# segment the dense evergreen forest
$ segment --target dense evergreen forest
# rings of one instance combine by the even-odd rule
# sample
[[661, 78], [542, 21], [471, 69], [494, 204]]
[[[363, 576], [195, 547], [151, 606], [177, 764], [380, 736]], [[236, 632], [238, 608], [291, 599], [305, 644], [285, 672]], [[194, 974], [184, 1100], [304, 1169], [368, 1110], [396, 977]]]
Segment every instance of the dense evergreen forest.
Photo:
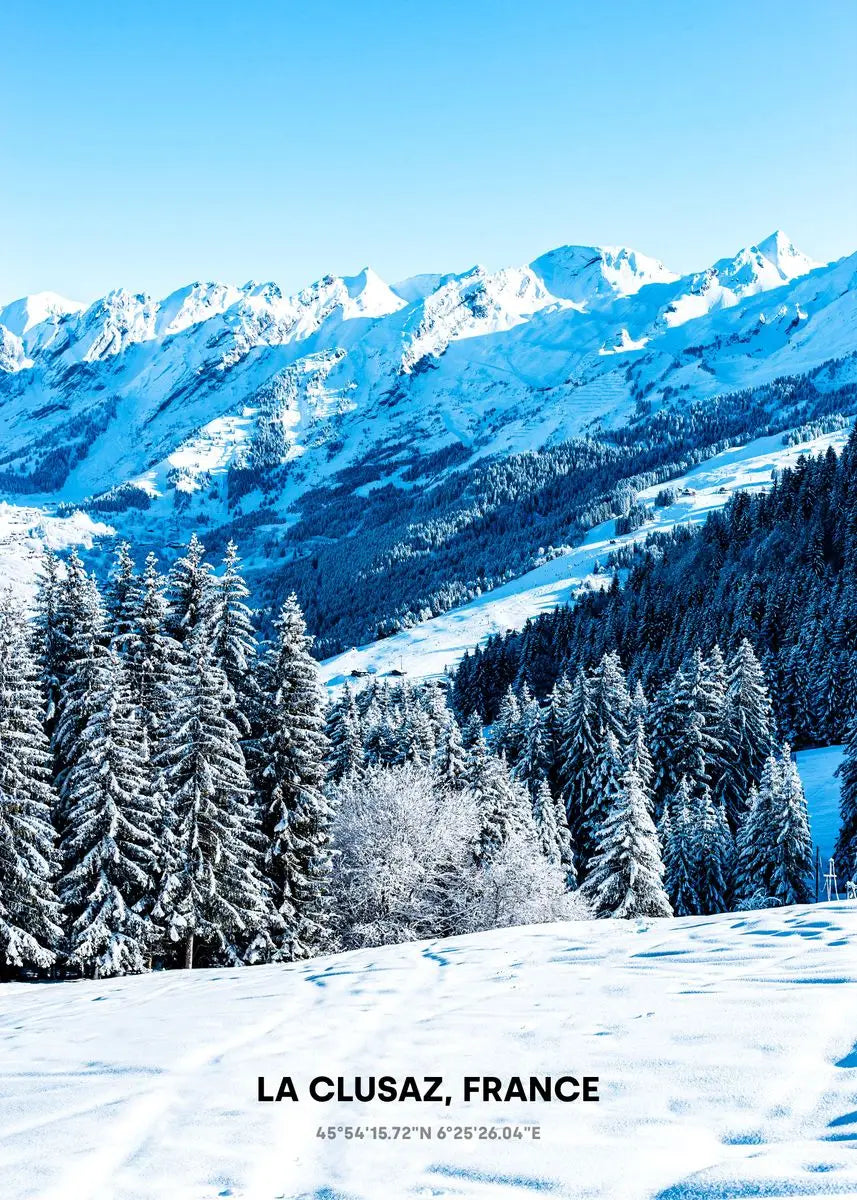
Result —
[[[75, 553], [64, 563], [46, 554], [33, 620], [7, 594], [0, 598], [0, 974], [11, 976], [82, 974], [97, 977], [165, 968], [289, 961], [328, 951], [566, 917], [669, 916], [810, 900], [811, 844], [805, 800], [788, 744], [778, 745], [765, 674], [747, 638], [725, 660], [718, 650], [690, 656], [670, 686], [648, 702], [638, 681], [632, 689], [615, 649], [569, 679], [561, 676], [543, 704], [522, 680], [518, 693], [507, 687], [489, 731], [476, 708], [460, 723], [446, 686], [373, 679], [355, 695], [347, 686], [331, 704], [323, 696], [303, 616], [294, 595], [284, 601], [269, 641], [258, 638], [234, 544], [216, 573], [196, 536], [163, 578], [152, 555], [138, 574], [128, 544], [120, 544], [104, 596]], [[849, 752], [847, 797], [854, 794], [857, 739]], [[853, 799], [848, 798], [842, 847], [854, 836]]]
[[257, 637], [234, 544], [216, 574], [196, 536], [163, 578], [152, 554], [139, 574], [127, 544], [120, 544], [104, 595], [75, 552], [64, 562], [46, 553], [34, 617], [25, 614], [8, 593], [0, 594], [0, 977], [69, 974], [108, 976], [162, 968], [291, 961], [334, 949], [546, 919], [586, 910], [576, 899], [570, 834], [556, 803], [537, 812], [526, 790], [478, 737], [466, 751], [443, 689], [401, 687], [362, 700], [362, 719], [351, 695], [329, 708], [296, 598], [288, 596], [265, 643]]
[[[431, 454], [414, 455], [412, 450], [386, 446], [337, 476], [334, 483], [306, 493], [296, 505], [297, 519], [285, 535], [261, 540], [261, 554], [270, 564], [259, 584], [260, 606], [274, 611], [292, 590], [298, 595], [316, 639], [315, 653], [322, 658], [412, 625], [461, 604], [517, 576], [564, 547], [578, 543], [590, 528], [605, 520], [630, 514], [638, 491], [676, 477], [717, 452], [755, 437], [802, 428], [805, 435], [835, 427], [857, 408], [857, 386], [831, 387], [833, 363], [804, 376], [784, 378], [763, 387], [690, 403], [683, 394], [672, 396], [656, 412], [643, 394], [631, 420], [617, 431], [594, 427], [586, 437], [523, 453], [460, 462], [478, 448], [455, 445]], [[236, 504], [248, 489], [260, 488], [272, 503], [205, 537], [216, 550], [246, 535], [247, 522], [275, 522], [275, 501], [290, 469], [267, 466], [232, 472]]]
[[527, 694], [543, 700], [614, 653], [632, 680], [652, 700], [646, 726], [655, 759], [664, 778], [660, 803], [678, 780], [677, 762], [684, 758], [679, 714], [698, 727], [700, 776], [717, 788], [718, 764], [731, 735], [718, 728], [717, 706], [706, 692], [724, 686], [723, 655], [736, 655], [742, 646], [753, 649], [771, 705], [771, 733], [800, 747], [851, 741], [843, 783], [843, 827], [838, 850], [840, 870], [848, 877], [855, 873], [857, 815], [855, 722], [857, 703], [857, 437], [853, 432], [843, 453], [801, 459], [795, 469], [783, 471], [769, 492], [753, 497], [738, 492], [721, 512], [712, 513], [701, 528], [654, 535], [620, 562], [627, 576], [622, 584], [618, 570], [607, 590], [588, 593], [572, 606], [534, 619], [522, 631], [495, 638], [464, 660], [455, 676], [455, 709], [466, 719], [474, 711], [489, 723], [501, 719], [510, 698]]

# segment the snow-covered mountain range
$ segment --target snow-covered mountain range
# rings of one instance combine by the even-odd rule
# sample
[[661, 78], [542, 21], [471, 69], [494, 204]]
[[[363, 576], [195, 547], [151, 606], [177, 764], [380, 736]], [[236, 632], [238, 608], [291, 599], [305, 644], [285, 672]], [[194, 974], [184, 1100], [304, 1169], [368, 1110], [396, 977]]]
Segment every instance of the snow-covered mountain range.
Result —
[[[0, 306], [0, 499], [45, 513], [61, 501], [65, 511], [108, 495], [98, 508], [120, 530], [133, 521], [135, 537], [175, 541], [201, 523], [213, 526], [264, 512], [265, 528], [288, 532], [291, 505], [305, 492], [357, 464], [374, 463], [369, 483], [401, 482], [402, 466], [421, 455], [458, 442], [463, 459], [551, 444], [591, 428], [621, 426], [639, 400], [689, 401], [799, 373], [833, 359], [832, 381], [854, 379], [857, 342], [857, 254], [826, 265], [815, 263], [779, 233], [690, 275], [678, 276], [657, 261], [627, 248], [560, 247], [521, 267], [419, 276], [390, 286], [368, 268], [351, 277], [328, 276], [290, 297], [275, 284], [193, 283], [160, 300], [119, 289], [87, 306], [45, 292]], [[252, 558], [252, 534], [241, 547]]]
[[575, 432], [595, 416], [619, 417], [639, 390], [682, 389], [695, 396], [799, 371], [857, 348], [854, 285], [857, 255], [820, 267], [779, 234], [690, 276], [678, 277], [654, 260], [624, 248], [561, 247], [523, 267], [416, 278], [391, 287], [368, 268], [353, 277], [328, 276], [291, 297], [274, 284], [193, 283], [160, 300], [119, 289], [86, 307], [46, 292], [0, 307], [0, 422], [7, 470], [32, 471], [44, 447], [74, 440], [74, 425], [95, 414], [94, 434], [55, 491], [64, 498], [79, 499], [130, 480], [153, 492], [166, 489], [169, 468], [178, 468], [187, 489], [200, 472], [246, 459], [261, 415], [274, 408], [287, 459], [303, 458], [304, 480], [329, 475], [380, 442], [441, 443], [454, 437], [483, 449], [526, 445]]

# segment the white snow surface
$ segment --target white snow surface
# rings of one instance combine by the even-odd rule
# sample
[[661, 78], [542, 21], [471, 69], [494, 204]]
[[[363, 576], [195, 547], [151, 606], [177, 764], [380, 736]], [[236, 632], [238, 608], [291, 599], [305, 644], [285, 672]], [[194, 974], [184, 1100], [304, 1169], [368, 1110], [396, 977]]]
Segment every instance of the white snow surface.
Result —
[[37, 507], [13, 505], [0, 500], [0, 589], [9, 588], [21, 599], [27, 602], [33, 599], [44, 547], [63, 553], [76, 547], [90, 549], [96, 538], [110, 535], [115, 531], [108, 523], [94, 520], [89, 514], [78, 511], [64, 517], [51, 515]]
[[[294, 965], [158, 974], [107, 981], [0, 985], [0, 1168], [4, 1200], [274, 1200], [407, 1200], [519, 1200], [535, 1194], [592, 1200], [721, 1200], [726, 1197], [857, 1196], [857, 905], [846, 902], [705, 918], [564, 923], [348, 953]], [[306, 1093], [311, 1077], [442, 1076], [450, 1107], [423, 1103], [313, 1103]], [[599, 1076], [599, 1103], [461, 1102], [463, 1076]], [[318, 1126], [375, 1125], [431, 1127], [433, 1140], [317, 1139]], [[438, 1126], [502, 1127], [539, 1124], [540, 1141], [437, 1139]], [[257, 1077], [271, 1083], [292, 1075], [299, 1102], [258, 1103]]]
[[523, 627], [528, 619], [573, 600], [584, 588], [609, 586], [611, 572], [594, 573], [596, 564], [604, 565], [610, 552], [624, 544], [642, 541], [652, 531], [667, 531], [680, 524], [700, 524], [709, 513], [724, 506], [737, 490], [756, 492], [771, 487], [772, 471], [794, 465], [802, 454], [819, 454], [831, 446], [840, 449], [848, 439], [847, 428], [806, 440], [794, 446], [784, 446], [782, 434], [772, 435], [722, 452], [689, 471], [684, 477], [642, 491], [639, 498], [651, 505], [662, 487], [673, 487], [681, 493], [673, 505], [654, 509], [654, 520], [631, 534], [615, 537], [615, 519], [598, 525], [588, 532], [582, 544], [552, 558], [532, 570], [462, 606], [382, 640], [349, 650], [321, 664], [322, 679], [334, 690], [341, 686], [354, 671], [386, 675], [392, 670], [403, 670], [412, 678], [438, 677], [458, 663], [466, 651], [484, 642], [492, 635]]
[[807, 800], [810, 815], [812, 840], [820, 851], [822, 871], [826, 870], [828, 862], [833, 853], [840, 825], [839, 807], [841, 784], [836, 773], [843, 759], [844, 746], [835, 745], [827, 747], [797, 751], [795, 758]]

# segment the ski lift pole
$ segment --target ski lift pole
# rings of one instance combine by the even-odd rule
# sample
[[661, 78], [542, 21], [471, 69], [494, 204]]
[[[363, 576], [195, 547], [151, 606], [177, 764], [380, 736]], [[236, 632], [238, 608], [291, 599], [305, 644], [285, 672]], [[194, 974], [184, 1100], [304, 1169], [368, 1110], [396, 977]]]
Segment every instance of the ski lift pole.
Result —
[[834, 858], [830, 858], [829, 863], [828, 870], [824, 877], [826, 886], [826, 893], [828, 902], [835, 898], [838, 902], [839, 898], [838, 887]]

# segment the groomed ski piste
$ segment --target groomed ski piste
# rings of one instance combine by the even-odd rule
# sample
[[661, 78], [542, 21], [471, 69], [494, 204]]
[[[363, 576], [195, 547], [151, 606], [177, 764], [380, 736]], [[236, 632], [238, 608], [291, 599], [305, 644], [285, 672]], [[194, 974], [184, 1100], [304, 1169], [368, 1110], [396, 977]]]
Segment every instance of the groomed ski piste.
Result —
[[[726, 1197], [857, 1196], [857, 903], [843, 902], [672, 920], [569, 922], [347, 953], [287, 966], [174, 972], [113, 980], [0, 986], [0, 1036], [2, 1040], [0, 1170], [4, 1200], [214, 1200], [408, 1200], [518, 1200], [535, 1195], [613, 1200], [721, 1200]], [[405, 1077], [441, 1076], [452, 1104], [312, 1102], [306, 1092], [312, 1077]], [[462, 1079], [478, 1076], [598, 1076], [599, 1102], [461, 1102]], [[259, 1103], [258, 1076], [272, 1092], [285, 1074], [292, 1077], [300, 1100]], [[492, 1129], [495, 1135], [456, 1140], [454, 1126]], [[536, 1126], [541, 1136], [503, 1137], [503, 1129]], [[431, 1137], [393, 1135], [396, 1128], [429, 1129]], [[365, 1136], [346, 1139], [345, 1127], [362, 1127]], [[383, 1141], [371, 1135], [380, 1125], [390, 1131]]]

